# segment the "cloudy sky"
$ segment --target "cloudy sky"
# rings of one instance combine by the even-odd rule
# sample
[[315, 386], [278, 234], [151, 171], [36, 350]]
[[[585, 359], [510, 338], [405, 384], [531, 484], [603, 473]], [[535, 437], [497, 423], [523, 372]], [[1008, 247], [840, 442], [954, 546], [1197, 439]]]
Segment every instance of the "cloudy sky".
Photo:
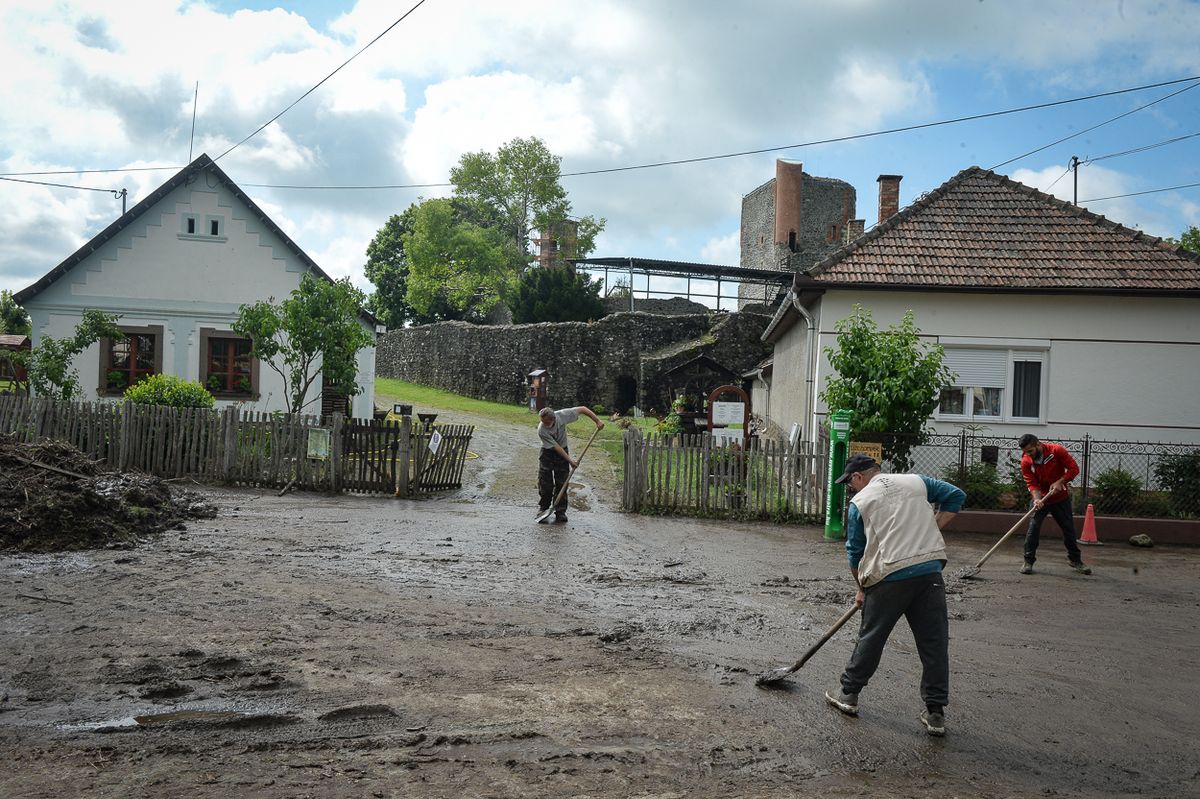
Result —
[[[424, 0], [405, 20], [275, 122], [218, 162], [326, 271], [369, 287], [362, 275], [365, 247], [389, 215], [448, 188], [304, 189], [277, 187], [443, 184], [461, 153], [495, 148], [516, 136], [540, 136], [571, 173], [773, 148], [999, 111], [1200, 75], [1200, 2], [1189, 0], [621, 0]], [[18, 290], [30, 284], [120, 215], [121, 203], [108, 190], [128, 189], [131, 205], [170, 177], [194, 153], [222, 154], [302, 95], [412, 7], [417, 0], [122, 0], [5, 0], [0, 7], [0, 49], [7, 55], [0, 95], [0, 175], [85, 189], [0, 180], [0, 288]], [[858, 216], [875, 224], [878, 174], [901, 174], [904, 206], [970, 165], [990, 168], [1070, 200], [1070, 156], [1094, 160], [1078, 170], [1078, 195], [1091, 210], [1153, 235], [1175, 235], [1200, 221], [1200, 188], [1154, 191], [1200, 181], [1200, 85], [1192, 81], [1040, 110], [850, 141], [672, 166], [563, 177], [576, 212], [608, 219], [595, 254], [736, 264], [740, 198], [773, 176], [775, 157], [803, 161], [807, 173], [848, 180], [858, 191]], [[70, 174], [75, 170], [130, 170], [162, 166], [162, 170]], [[193, 97], [198, 83], [193, 143]]]

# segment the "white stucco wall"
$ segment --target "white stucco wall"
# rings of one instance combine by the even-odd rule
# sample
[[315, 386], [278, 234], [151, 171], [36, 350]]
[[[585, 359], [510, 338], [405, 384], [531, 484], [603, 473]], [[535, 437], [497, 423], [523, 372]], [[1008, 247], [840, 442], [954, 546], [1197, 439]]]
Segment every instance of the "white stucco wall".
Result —
[[[1028, 431], [1045, 438], [1081, 438], [1085, 433], [1101, 439], [1200, 443], [1200, 302], [1194, 299], [1084, 296], [1014, 296], [888, 292], [853, 292], [832, 289], [822, 297], [819, 322], [818, 382], [823, 389], [832, 370], [822, 350], [836, 345], [835, 322], [850, 315], [855, 302], [870, 308], [880, 329], [896, 323], [911, 308], [922, 334], [949, 347], [968, 345], [1044, 351], [1042, 419], [1038, 422], [973, 419], [986, 435], [1015, 436]], [[790, 401], [803, 386], [804, 326], [802, 319], [783, 335], [776, 345], [772, 400], [772, 419], [785, 429], [802, 414], [802, 404]], [[935, 420], [931, 426], [939, 432], [959, 432], [962, 423]], [[818, 415], [822, 418], [828, 409], [818, 402]]]
[[[121, 315], [121, 326], [162, 326], [163, 372], [194, 380], [199, 379], [201, 358], [200, 329], [230, 330], [240, 305], [268, 299], [281, 300], [294, 290], [308, 267], [210, 172], [191, 184], [178, 187], [69, 272], [25, 303], [33, 322], [35, 346], [41, 336], [70, 336], [83, 310], [93, 308]], [[257, 410], [285, 410], [286, 404], [283, 379], [263, 363], [259, 370], [259, 401], [244, 404]], [[94, 399], [100, 380], [100, 346], [95, 344], [74, 361], [85, 399]], [[368, 391], [353, 398], [353, 414], [370, 417], [373, 403], [374, 348], [359, 353], [360, 382]], [[189, 214], [196, 219], [197, 233], [188, 235], [184, 223]], [[220, 235], [210, 236], [209, 223], [218, 219]], [[319, 398], [306, 409], [313, 413], [320, 407]], [[239, 404], [231, 400], [218, 400], [218, 405]]]

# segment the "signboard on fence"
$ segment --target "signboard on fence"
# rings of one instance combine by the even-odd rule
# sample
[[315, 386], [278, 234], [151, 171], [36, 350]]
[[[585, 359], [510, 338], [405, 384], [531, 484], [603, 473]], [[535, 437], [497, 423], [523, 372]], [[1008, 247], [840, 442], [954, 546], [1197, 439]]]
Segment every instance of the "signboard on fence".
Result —
[[860, 453], [865, 454], [871, 457], [877, 462], [881, 463], [883, 459], [882, 452], [882, 444], [879, 442], [860, 442], [850, 441], [848, 447], [847, 457]]
[[719, 401], [712, 404], [712, 421], [713, 425], [720, 425], [743, 424], [745, 421], [745, 404], [741, 402], [721, 402]]
[[330, 452], [330, 431], [326, 428], [314, 428], [308, 430], [307, 447], [307, 457], [310, 459], [328, 459]]
[[428, 445], [429, 450], [436, 456], [442, 442], [442, 435], [440, 431], [434, 430], [430, 438]]
[[714, 428], [711, 432], [713, 441], [716, 446], [726, 446], [731, 443], [736, 442], [740, 444], [744, 438], [745, 431], [741, 429], [719, 428]]

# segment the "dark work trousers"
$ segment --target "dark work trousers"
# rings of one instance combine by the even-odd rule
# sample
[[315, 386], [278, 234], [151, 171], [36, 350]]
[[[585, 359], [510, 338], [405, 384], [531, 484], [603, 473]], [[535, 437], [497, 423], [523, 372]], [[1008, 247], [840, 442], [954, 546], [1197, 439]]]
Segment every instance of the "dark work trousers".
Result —
[[[539, 506], [542, 511], [547, 511], [561, 487], [566, 483], [570, 468], [570, 464], [553, 449], [542, 448], [539, 458], [538, 485], [539, 493]], [[559, 512], [565, 512], [568, 504], [566, 492], [564, 492], [562, 498], [555, 506], [555, 510]]]
[[878, 667], [886, 641], [901, 616], [905, 617], [912, 631], [922, 664], [921, 696], [927, 707], [945, 707], [948, 703], [949, 677], [948, 624], [943, 575], [938, 572], [901, 580], [880, 582], [866, 589], [858, 640], [850, 660], [841, 677], [842, 688], [846, 694], [858, 694], [867, 684]]
[[1024, 544], [1024, 560], [1032, 565], [1035, 561], [1040, 539], [1040, 528], [1046, 516], [1051, 515], [1060, 528], [1070, 564], [1082, 562], [1081, 552], [1076, 542], [1076, 534], [1071, 501], [1069, 497], [1054, 503], [1045, 505], [1034, 513], [1030, 521]]

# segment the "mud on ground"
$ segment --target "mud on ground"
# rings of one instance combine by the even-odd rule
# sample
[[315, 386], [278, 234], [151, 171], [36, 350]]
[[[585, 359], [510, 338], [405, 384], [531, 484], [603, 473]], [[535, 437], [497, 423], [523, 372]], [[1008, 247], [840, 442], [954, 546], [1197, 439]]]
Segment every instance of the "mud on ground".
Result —
[[[846, 608], [853, 593], [840, 544], [824, 542], [817, 529], [638, 517], [614, 513], [598, 476], [603, 459], [584, 463], [567, 526], [533, 525], [533, 432], [492, 423], [478, 432], [463, 490], [431, 502], [211, 489], [222, 514], [128, 550], [0, 557], [0, 796], [508, 797], [513, 796], [636, 797], [1185, 796], [1200, 778], [1193, 751], [1200, 727], [1185, 698], [1200, 689], [1195, 551], [1104, 547], [1086, 550], [1096, 575], [1074, 575], [1047, 535], [1037, 575], [1018, 576], [1019, 545], [1000, 550], [977, 581], [950, 583], [952, 694], [946, 739], [930, 739], [919, 725], [918, 659], [906, 628], [898, 627], [856, 720], [843, 717], [823, 703], [854, 643], [851, 623], [779, 689], [755, 688], [756, 673], [793, 662]], [[951, 569], [975, 561], [993, 541], [965, 535], [950, 542]]]

